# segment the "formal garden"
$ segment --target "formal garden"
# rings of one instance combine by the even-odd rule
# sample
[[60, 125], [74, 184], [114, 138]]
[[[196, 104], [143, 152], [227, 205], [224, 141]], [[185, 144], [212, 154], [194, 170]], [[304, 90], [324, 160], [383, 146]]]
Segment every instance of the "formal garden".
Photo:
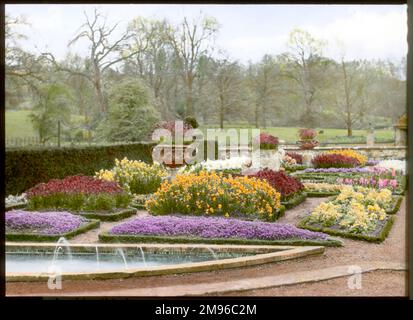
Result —
[[[82, 273], [94, 279], [108, 279], [134, 275], [135, 277], [184, 272], [188, 273], [268, 263], [302, 257], [309, 259], [324, 252], [324, 248], [331, 250], [346, 246], [345, 239], [378, 244], [386, 240], [398, 215], [407, 185], [405, 160], [371, 159], [355, 149], [341, 148], [318, 152], [314, 129], [304, 129], [296, 134], [311, 133], [308, 141], [299, 140], [295, 151], [285, 151], [278, 138], [267, 133], [260, 133], [255, 140], [260, 149], [245, 155], [205, 160], [191, 164], [179, 164], [177, 151], [190, 148], [190, 143], [179, 146], [172, 138], [170, 146], [163, 140], [159, 145], [140, 143], [99, 148], [56, 149], [39, 157], [38, 150], [14, 150], [7, 153], [7, 183], [9, 195], [6, 199], [6, 239], [9, 250], [8, 263], [8, 279], [12, 284], [27, 281], [40, 281], [51, 276], [45, 266], [61, 266], [64, 279], [82, 279]], [[157, 146], [162, 146], [167, 157], [159, 162], [151, 158]], [[29, 262], [34, 270], [25, 270], [23, 266]], [[260, 257], [267, 254], [272, 257], [266, 260]], [[214, 143], [202, 141], [203, 147]], [[290, 255], [294, 248], [300, 252]], [[300, 207], [301, 215], [294, 213]], [[199, 152], [199, 144], [193, 149]], [[30, 254], [22, 255], [23, 249]], [[99, 157], [99, 161], [90, 161]]]
[[[358, 19], [350, 10], [340, 13], [330, 6], [329, 22], [316, 15], [322, 7], [314, 5], [299, 13], [296, 6], [136, 5], [41, 5], [7, 5], [5, 20], [5, 222], [7, 295], [167, 296], [207, 295], [404, 295], [406, 216], [408, 180], [407, 166], [406, 57], [401, 50], [404, 31], [399, 30], [399, 47], [392, 42], [383, 46], [384, 53], [370, 45], [377, 31], [366, 39], [353, 41], [353, 36], [336, 39]], [[355, 274], [362, 274], [367, 287], [343, 283]], [[373, 7], [365, 6], [356, 10], [388, 19]], [[402, 17], [406, 10], [396, 6], [386, 9]], [[331, 27], [330, 23], [342, 19], [347, 23]], [[282, 20], [283, 27], [274, 25]]]

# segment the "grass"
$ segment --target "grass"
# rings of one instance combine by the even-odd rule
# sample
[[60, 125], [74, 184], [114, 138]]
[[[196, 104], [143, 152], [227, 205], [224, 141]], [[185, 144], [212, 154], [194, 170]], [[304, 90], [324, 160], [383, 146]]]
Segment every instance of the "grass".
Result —
[[[37, 137], [37, 133], [34, 129], [32, 124], [29, 118], [30, 110], [7, 110], [5, 114], [5, 119], [6, 139], [26, 138]], [[345, 129], [316, 128], [317, 131], [323, 130], [324, 134], [318, 134], [317, 138], [320, 142], [353, 143], [365, 143], [367, 133], [366, 130], [354, 130], [352, 138], [347, 137], [347, 130]], [[288, 143], [294, 143], [298, 140], [297, 133], [299, 127], [270, 127], [266, 128], [261, 128], [261, 131], [267, 132], [280, 138]], [[375, 131], [376, 142], [392, 142], [394, 139], [394, 131], [391, 129], [379, 129]], [[250, 129], [254, 127], [252, 125], [234, 124], [226, 124], [224, 128], [235, 128], [238, 130], [241, 128]], [[206, 134], [206, 128], [218, 128], [218, 125], [206, 125], [199, 128]], [[75, 122], [79, 121], [79, 116], [75, 116]]]
[[[318, 134], [317, 138], [320, 142], [345, 143], [365, 143], [367, 134], [367, 130], [353, 130], [353, 137], [347, 137], [347, 129], [316, 128], [317, 132], [323, 130], [323, 134]], [[270, 127], [266, 128], [259, 128], [264, 132], [269, 133], [289, 143], [295, 143], [298, 139], [297, 131], [301, 128], [297, 127]], [[391, 129], [376, 129], [375, 134], [376, 142], [390, 142], [394, 141], [394, 131]], [[253, 126], [241, 125], [234, 125], [228, 124], [223, 127], [226, 129], [231, 128], [242, 129], [240, 128], [249, 129], [254, 128]], [[216, 128], [219, 126], [213, 125], [206, 126], [201, 126], [200, 128], [205, 134], [207, 128]]]
[[5, 113], [5, 130], [6, 128], [5, 135], [6, 139], [26, 138], [37, 137], [38, 135], [34, 129], [30, 119], [28, 115], [32, 112], [28, 110], [7, 110]]

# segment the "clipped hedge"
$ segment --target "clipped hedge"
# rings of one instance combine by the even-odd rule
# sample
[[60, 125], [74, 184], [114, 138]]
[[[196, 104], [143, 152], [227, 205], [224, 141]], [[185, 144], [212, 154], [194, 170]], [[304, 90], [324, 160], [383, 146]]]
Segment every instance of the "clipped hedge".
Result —
[[286, 201], [281, 201], [281, 203], [285, 208], [286, 209], [290, 209], [295, 207], [296, 206], [297, 206], [306, 200], [307, 196], [306, 192], [298, 192]]
[[[152, 150], [154, 143], [141, 142], [135, 143], [101, 146], [62, 147], [22, 149], [6, 149], [5, 166], [5, 191], [6, 195], [15, 194], [19, 194], [41, 182], [46, 182], [52, 179], [61, 179], [67, 176], [83, 174], [84, 175], [93, 175], [101, 169], [109, 169], [113, 167], [115, 158], [125, 158], [144, 161], [148, 163], [152, 163]], [[214, 143], [213, 141], [205, 141], [205, 146], [209, 143]], [[215, 158], [217, 155], [217, 146], [215, 145]], [[205, 148], [205, 158], [207, 148]]]

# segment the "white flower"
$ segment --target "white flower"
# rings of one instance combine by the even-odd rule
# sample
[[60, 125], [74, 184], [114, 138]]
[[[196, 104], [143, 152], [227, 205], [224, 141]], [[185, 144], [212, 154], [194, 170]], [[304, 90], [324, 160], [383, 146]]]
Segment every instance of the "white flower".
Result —
[[380, 161], [376, 166], [376, 167], [380, 167], [390, 169], [394, 169], [398, 171], [400, 171], [404, 174], [408, 173], [407, 172], [407, 168], [406, 161], [404, 160], [382, 160], [384, 161]]

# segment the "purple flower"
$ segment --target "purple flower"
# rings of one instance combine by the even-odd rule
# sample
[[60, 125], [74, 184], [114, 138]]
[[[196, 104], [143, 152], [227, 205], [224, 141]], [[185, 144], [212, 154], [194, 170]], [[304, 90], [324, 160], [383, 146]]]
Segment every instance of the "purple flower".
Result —
[[6, 212], [6, 232], [14, 232], [31, 233], [53, 235], [60, 235], [75, 230], [88, 221], [86, 218], [63, 211], [61, 212], [40, 212], [17, 210], [14, 210]]
[[110, 229], [109, 233], [116, 235], [142, 235], [165, 236], [177, 236], [207, 238], [220, 238], [229, 239], [233, 238], [244, 239], [267, 240], [289, 240], [293, 239], [314, 240], [324, 240], [328, 238], [327, 234], [300, 229], [290, 224], [273, 223], [254, 221], [246, 221], [232, 218], [212, 217], [190, 217], [168, 216], [149, 217], [137, 218], [117, 225]]

